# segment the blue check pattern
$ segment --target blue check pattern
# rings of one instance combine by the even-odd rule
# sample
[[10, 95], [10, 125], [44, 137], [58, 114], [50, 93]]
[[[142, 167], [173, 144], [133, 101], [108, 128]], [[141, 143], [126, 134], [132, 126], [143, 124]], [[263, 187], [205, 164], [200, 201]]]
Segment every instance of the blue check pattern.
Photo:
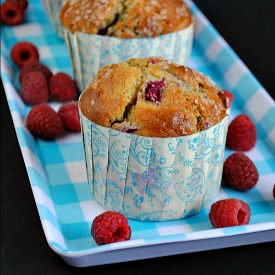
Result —
[[[146, 254], [146, 246], [150, 244], [201, 239], [213, 237], [221, 237], [270, 229], [275, 229], [275, 201], [272, 196], [272, 190], [275, 178], [275, 103], [252, 74], [195, 5], [191, 1], [187, 1], [192, 11], [196, 21], [196, 32], [189, 66], [208, 75], [221, 87], [234, 92], [235, 98], [231, 111], [230, 119], [241, 113], [245, 113], [251, 117], [256, 124], [258, 135], [258, 140], [255, 148], [246, 153], [255, 163], [260, 173], [260, 179], [256, 187], [245, 193], [230, 189], [223, 185], [216, 199], [235, 197], [247, 202], [251, 209], [251, 219], [249, 225], [220, 229], [213, 229], [208, 219], [209, 207], [205, 208], [197, 215], [181, 220], [162, 222], [145, 222], [129, 220], [132, 231], [132, 237], [130, 241], [124, 243], [107, 245], [98, 247], [93, 242], [90, 232], [92, 219], [105, 210], [91, 197], [87, 182], [81, 134], [70, 134], [51, 142], [33, 138], [25, 127], [24, 121], [31, 107], [25, 105], [20, 98], [20, 89], [17, 79], [18, 70], [11, 61], [9, 54], [12, 47], [17, 41], [28, 41], [36, 45], [39, 50], [41, 62], [47, 65], [54, 72], [63, 71], [73, 76], [69, 56], [64, 42], [54, 31], [42, 7], [40, 1], [30, 0], [24, 24], [15, 27], [1, 26], [1, 75], [20, 146], [22, 152], [39, 214], [47, 240], [52, 249], [62, 256], [70, 255], [70, 257], [85, 255], [116, 249], [143, 246]], [[226, 149], [225, 158], [233, 152]], [[58, 108], [58, 104], [51, 102], [53, 108]]]

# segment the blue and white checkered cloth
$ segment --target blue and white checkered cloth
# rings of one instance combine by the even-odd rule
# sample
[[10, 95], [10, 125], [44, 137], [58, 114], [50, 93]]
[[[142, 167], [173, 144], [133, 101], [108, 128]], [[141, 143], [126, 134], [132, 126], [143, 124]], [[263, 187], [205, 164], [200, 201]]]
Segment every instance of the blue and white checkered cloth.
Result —
[[[33, 138], [26, 128], [24, 121], [30, 108], [23, 103], [20, 97], [19, 86], [17, 80], [18, 69], [13, 64], [9, 56], [10, 50], [17, 41], [28, 41], [36, 45], [39, 50], [41, 62], [47, 65], [53, 72], [62, 71], [72, 75], [72, 69], [68, 53], [64, 43], [53, 30], [39, 0], [30, 0], [24, 24], [15, 27], [1, 26], [1, 75], [16, 131], [45, 235], [51, 248], [69, 262], [75, 258], [74, 265], [92, 265], [89, 261], [81, 263], [81, 257], [123, 248], [127, 254], [127, 248], [143, 247], [146, 255], [146, 246], [153, 244], [192, 241], [275, 229], [275, 201], [272, 196], [272, 191], [275, 178], [275, 103], [260, 84], [214, 28], [191, 1], [187, 1], [195, 17], [196, 23], [196, 33], [189, 66], [208, 75], [221, 87], [234, 93], [235, 97], [230, 116], [231, 119], [241, 113], [246, 113], [256, 124], [258, 135], [256, 146], [250, 151], [246, 153], [254, 162], [260, 174], [260, 178], [255, 188], [244, 193], [222, 186], [216, 199], [235, 197], [247, 202], [251, 209], [251, 219], [249, 225], [232, 227], [220, 229], [213, 229], [208, 219], [209, 207], [204, 209], [197, 215], [181, 220], [162, 222], [142, 222], [133, 220], [129, 220], [132, 231], [131, 241], [100, 246], [95, 246], [90, 233], [90, 228], [93, 218], [105, 210], [91, 197], [87, 182], [81, 134], [69, 134], [54, 141], [49, 142]], [[225, 157], [231, 154], [231, 150], [226, 150]], [[59, 106], [55, 103], [51, 103], [55, 109]], [[108, 257], [101, 262], [110, 262]]]

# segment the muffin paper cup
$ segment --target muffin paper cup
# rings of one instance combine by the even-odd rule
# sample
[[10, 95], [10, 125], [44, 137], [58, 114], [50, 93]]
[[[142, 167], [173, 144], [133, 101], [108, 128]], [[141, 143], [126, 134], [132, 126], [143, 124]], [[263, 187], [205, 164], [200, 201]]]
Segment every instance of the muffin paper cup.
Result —
[[210, 204], [219, 190], [221, 184], [224, 150], [228, 124], [228, 115], [221, 122], [206, 130], [189, 136], [185, 136], [169, 138], [154, 138], [125, 133], [95, 124], [85, 117], [80, 111], [83, 140], [89, 187], [94, 198], [106, 209], [123, 213], [126, 217], [138, 220], [157, 221], [181, 219], [197, 213], [204, 207]]
[[63, 2], [65, 2], [65, 0], [42, 0], [42, 4], [49, 19], [54, 30], [60, 38], [63, 38], [62, 28], [61, 27], [59, 17], [59, 12]]
[[188, 59], [190, 55], [193, 41], [194, 22], [184, 30], [152, 38], [133, 38], [125, 39], [99, 35], [94, 35], [78, 32], [72, 33], [62, 26], [63, 35], [70, 57], [74, 73], [75, 81], [80, 91], [83, 91], [88, 86], [95, 75], [101, 67], [110, 64], [123, 62], [134, 57], [148, 57], [152, 56], [159, 57], [173, 61], [181, 65], [187, 65]]

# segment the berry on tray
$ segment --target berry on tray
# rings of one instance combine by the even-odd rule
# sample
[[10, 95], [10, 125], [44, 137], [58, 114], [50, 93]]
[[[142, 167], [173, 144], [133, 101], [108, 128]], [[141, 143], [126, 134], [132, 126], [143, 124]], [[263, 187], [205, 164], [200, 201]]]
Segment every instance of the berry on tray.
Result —
[[54, 100], [56, 100], [62, 102], [66, 102], [74, 100], [77, 98], [78, 92], [74, 81], [68, 74], [61, 72], [59, 72], [51, 77], [50, 81], [49, 86], [50, 97]]
[[23, 41], [24, 42], [19, 42], [17, 43], [12, 47], [10, 55], [11, 55], [11, 58], [16, 65], [20, 68], [24, 65], [27, 64], [34, 63], [32, 62], [37, 62], [39, 59], [39, 54], [38, 50], [35, 45], [34, 45], [31, 43]]
[[80, 132], [81, 130], [80, 124], [80, 120], [78, 106], [78, 102], [76, 101], [73, 101], [65, 103], [59, 108], [58, 112], [63, 122], [65, 129], [72, 132]]
[[241, 191], [245, 191], [249, 190], [255, 186], [259, 178], [259, 174], [255, 165], [250, 158], [241, 152], [235, 152], [228, 157], [225, 161], [223, 167], [223, 173], [222, 178], [225, 183], [229, 186], [233, 188]]
[[16, 4], [20, 6], [21, 9], [25, 10], [28, 6], [28, 0], [6, 0], [6, 2], [11, 2]]
[[49, 105], [45, 104], [41, 104], [41, 105], [34, 106], [30, 111], [26, 119], [26, 125], [30, 132], [36, 137], [47, 140], [52, 140], [62, 135], [64, 131], [64, 127], [62, 121], [60, 117]]
[[14, 25], [18, 25], [22, 23], [24, 19], [24, 9], [21, 8], [20, 5], [17, 4], [11, 1], [7, 1], [1, 4], [1, 22], [4, 24], [13, 26]]
[[229, 107], [231, 107], [234, 100], [234, 94], [227, 90], [223, 90], [224, 93], [227, 98], [228, 98], [229, 102]]
[[19, 83], [22, 83], [23, 78], [30, 72], [35, 71], [41, 72], [46, 78], [48, 82], [52, 75], [52, 73], [49, 68], [45, 65], [39, 62], [35, 62], [33, 63], [27, 64], [21, 67], [19, 73], [18, 77]]
[[249, 117], [243, 114], [242, 114], [238, 116], [229, 124], [228, 129], [226, 144], [226, 145], [229, 149], [241, 151], [247, 151], [253, 148], [256, 142], [257, 136], [256, 128], [254, 124]]
[[21, 96], [25, 103], [32, 106], [42, 104], [47, 102], [48, 100], [48, 86], [46, 78], [42, 73], [37, 71], [32, 71], [34, 72], [30, 72], [23, 78], [21, 86]]
[[214, 228], [219, 228], [228, 227], [248, 224], [250, 220], [250, 207], [243, 201], [238, 199], [232, 198], [228, 199], [220, 200], [211, 205], [211, 208], [209, 214], [209, 219]]
[[131, 229], [129, 225], [126, 217], [121, 213], [113, 211], [107, 211], [97, 216], [93, 221], [91, 229], [91, 233], [94, 240], [97, 245], [101, 245], [129, 240], [131, 237]]

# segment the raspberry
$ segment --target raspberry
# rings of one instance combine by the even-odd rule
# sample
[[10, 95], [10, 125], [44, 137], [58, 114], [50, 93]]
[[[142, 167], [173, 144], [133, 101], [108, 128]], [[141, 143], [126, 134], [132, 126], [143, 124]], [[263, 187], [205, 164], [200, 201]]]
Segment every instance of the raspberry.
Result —
[[235, 226], [248, 224], [250, 219], [250, 208], [246, 203], [241, 200], [239, 200], [234, 198], [230, 198], [228, 199], [220, 200], [211, 205], [211, 208], [209, 214], [209, 219], [211, 223], [215, 228], [219, 228]]
[[234, 100], [234, 94], [227, 90], [222, 90], [227, 98], [228, 98], [229, 102], [229, 107], [231, 107]]
[[249, 117], [243, 114], [238, 116], [229, 124], [227, 136], [226, 145], [229, 149], [241, 151], [247, 151], [253, 148], [256, 142], [257, 136], [256, 128], [254, 124], [250, 119]]
[[48, 67], [43, 64], [38, 62], [34, 62], [34, 63], [27, 64], [21, 67], [21, 68], [19, 72], [18, 79], [19, 79], [19, 83], [22, 83], [22, 81], [26, 74], [27, 74], [32, 71], [36, 71], [41, 72], [46, 78], [48, 82], [52, 75], [52, 73]]
[[131, 125], [128, 126], [119, 128], [119, 131], [127, 133], [135, 133], [138, 129], [139, 128]]
[[7, 25], [18, 25], [22, 23], [24, 19], [24, 11], [18, 4], [11, 2], [8, 1], [1, 4], [1, 22]]
[[235, 152], [226, 159], [223, 166], [223, 173], [222, 178], [227, 185], [233, 188], [241, 191], [245, 191], [249, 190], [255, 186], [259, 178], [259, 175], [256, 167], [249, 157], [248, 157], [241, 152]]
[[26, 104], [33, 106], [45, 103], [48, 101], [48, 88], [47, 81], [45, 77], [42, 73], [34, 71], [27, 74], [23, 79], [21, 86], [21, 94], [22, 98]]
[[47, 140], [51, 140], [56, 138], [62, 135], [64, 131], [64, 127], [62, 121], [60, 117], [49, 105], [45, 104], [41, 104], [41, 105], [34, 106], [30, 111], [26, 119], [26, 125], [30, 132], [36, 137]]
[[32, 44], [28, 42], [18, 42], [12, 47], [11, 52], [11, 58], [16, 65], [20, 68], [24, 65], [27, 64], [35, 62], [39, 60], [39, 54], [38, 50], [35, 45]]
[[112, 211], [108, 211], [101, 214], [94, 219], [92, 225], [91, 229], [91, 233], [97, 245], [109, 244], [110, 243], [125, 241], [130, 239], [131, 235], [131, 229], [128, 223], [128, 221], [124, 215], [118, 212]]
[[76, 99], [78, 94], [77, 89], [75, 83], [71, 77], [67, 74], [62, 72], [59, 72], [51, 77], [50, 81], [49, 86], [50, 95], [53, 100], [55, 100], [63, 102], [71, 101]]
[[163, 80], [157, 81], [148, 81], [146, 85], [145, 90], [144, 96], [145, 100], [149, 100], [153, 102], [157, 103], [161, 101], [161, 92], [163, 88], [167, 86], [166, 81], [165, 83], [165, 78], [161, 79]]
[[63, 104], [58, 111], [58, 113], [60, 116], [63, 122], [65, 129], [72, 132], [80, 132], [81, 130], [80, 124], [80, 120], [78, 106], [78, 102], [76, 101], [71, 101], [73, 102], [68, 102]]
[[21, 9], [25, 10], [28, 6], [28, 0], [6, 0], [6, 2], [11, 2], [17, 4], [19, 6], [20, 6]]

